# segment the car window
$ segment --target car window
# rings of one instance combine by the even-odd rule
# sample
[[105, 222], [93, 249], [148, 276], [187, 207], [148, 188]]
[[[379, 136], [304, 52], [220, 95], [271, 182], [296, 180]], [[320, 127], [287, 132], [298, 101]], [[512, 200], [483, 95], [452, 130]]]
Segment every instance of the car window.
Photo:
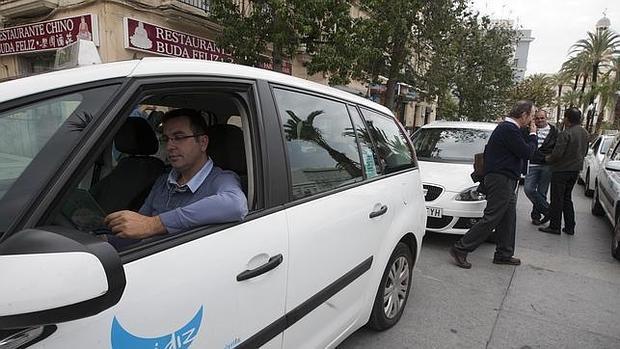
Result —
[[486, 144], [492, 132], [491, 130], [484, 130], [464, 128], [422, 128], [415, 133], [412, 140], [415, 148], [418, 159], [427, 161], [448, 162], [469, 163], [473, 162], [474, 154], [483, 152]]
[[591, 150], [592, 148], [593, 152], [596, 152], [597, 151], [599, 146], [601, 143], [601, 138], [599, 138], [591, 145]]
[[285, 137], [292, 183], [292, 199], [298, 199], [363, 180], [360, 158], [352, 124], [345, 104], [319, 97], [275, 88], [274, 93]]
[[398, 126], [396, 122], [393, 118], [362, 108], [362, 113], [365, 119], [369, 132], [371, 138], [376, 146], [379, 157], [382, 163], [383, 175], [400, 170], [417, 166], [416, 159], [414, 154], [405, 135]]
[[360, 148], [364, 170], [367, 178], [372, 178], [378, 176], [382, 171], [382, 165], [372, 141], [367, 127], [357, 109], [351, 106], [350, 105], [349, 109]]
[[[85, 110], [97, 110], [106, 100], [113, 90], [109, 88], [99, 88], [55, 97], [10, 110], [0, 113], [0, 200], [12, 185], [44, 147], [51, 138], [64, 125], [68, 132], [84, 129], [92, 119], [92, 114]], [[72, 122], [67, 121], [76, 111], [78, 115]]]
[[605, 154], [609, 148], [612, 143], [613, 139], [614, 138], [605, 138], [604, 140], [603, 138], [602, 144], [600, 148], [600, 154]]
[[618, 144], [610, 157], [610, 160], [615, 161], [620, 160], [620, 143], [618, 143]]
[[[166, 112], [177, 109], [188, 103], [204, 118], [207, 125], [206, 133], [209, 138], [207, 153], [214, 166], [236, 173], [251, 209], [255, 194], [251, 171], [246, 154], [252, 154], [246, 148], [245, 134], [249, 132], [248, 119], [249, 112], [245, 109], [236, 106], [234, 93], [213, 93], [206, 89], [202, 91], [192, 91], [192, 99], [187, 99], [188, 95], [174, 90], [159, 91], [149, 94], [131, 107], [128, 114], [120, 115], [116, 118], [124, 120], [110, 142], [99, 146], [100, 151], [94, 164], [82, 175], [68, 191], [45, 224], [66, 226], [85, 232], [106, 235], [110, 235], [111, 231], [104, 223], [104, 217], [111, 213], [126, 210], [140, 212], [150, 192], [157, 182], [163, 178], [167, 178], [172, 167], [166, 151], [166, 141], [162, 133], [162, 118]], [[117, 249], [122, 250], [134, 245], [122, 242], [114, 245]], [[232, 116], [236, 119], [233, 123], [209, 124], [218, 120], [227, 121]], [[216, 101], [221, 104], [215, 113], [211, 108]], [[198, 227], [192, 226], [186, 230]]]

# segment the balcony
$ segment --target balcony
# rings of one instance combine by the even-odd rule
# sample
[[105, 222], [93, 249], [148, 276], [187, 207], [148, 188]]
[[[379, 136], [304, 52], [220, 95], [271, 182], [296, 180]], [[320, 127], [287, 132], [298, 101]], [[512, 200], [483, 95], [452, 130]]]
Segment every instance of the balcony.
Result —
[[27, 17], [33, 17], [46, 15], [58, 7], [61, 0], [41, 0], [37, 1], [27, 0], [0, 0], [1, 16], [9, 20]]
[[191, 6], [204, 11], [208, 16], [209, 13], [210, 5], [211, 1], [209, 0], [178, 0], [182, 3], [184, 3]]

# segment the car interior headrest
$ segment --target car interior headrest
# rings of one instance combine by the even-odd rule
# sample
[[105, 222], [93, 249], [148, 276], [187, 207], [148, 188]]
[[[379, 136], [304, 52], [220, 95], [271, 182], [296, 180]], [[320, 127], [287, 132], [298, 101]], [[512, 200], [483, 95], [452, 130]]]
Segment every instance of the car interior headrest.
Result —
[[118, 150], [123, 153], [133, 155], [151, 155], [157, 153], [159, 145], [155, 132], [147, 120], [141, 117], [128, 117], [124, 124], [121, 127], [114, 140], [115, 145]]

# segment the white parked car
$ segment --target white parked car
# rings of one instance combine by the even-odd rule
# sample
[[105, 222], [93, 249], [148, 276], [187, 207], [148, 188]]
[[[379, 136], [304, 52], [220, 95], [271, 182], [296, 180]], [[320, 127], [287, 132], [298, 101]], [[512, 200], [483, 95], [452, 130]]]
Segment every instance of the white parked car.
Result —
[[614, 135], [601, 135], [589, 146], [588, 151], [583, 163], [583, 167], [579, 175], [579, 181], [584, 184], [584, 191], [586, 196], [592, 196], [594, 189], [594, 185], [595, 179], [601, 167], [600, 166], [606, 153], [608, 150], [614, 138]]
[[[271, 71], [217, 62], [149, 57], [142, 60], [90, 66], [0, 83], [0, 347], [19, 348], [207, 348], [332, 348], [365, 323], [376, 329], [388, 329], [400, 319], [413, 283], [412, 271], [420, 253], [426, 218], [419, 170], [412, 145], [388, 108], [348, 93]], [[140, 207], [141, 186], [153, 172], [137, 165], [121, 176], [119, 185], [97, 190], [127, 160], [165, 163], [165, 155], [156, 149], [162, 111], [182, 107], [200, 110], [208, 123], [208, 154], [219, 167], [238, 173], [251, 210], [242, 222], [201, 226], [180, 233], [147, 240], [119, 252], [99, 236], [102, 216], [115, 209]], [[119, 132], [136, 115], [149, 123], [143, 133]], [[147, 138], [154, 139], [155, 149], [130, 151], [123, 148], [141, 149]], [[121, 185], [130, 177], [146, 178], [131, 185]]]
[[427, 218], [427, 231], [455, 234], [463, 234], [481, 218], [486, 204], [485, 196], [476, 191], [478, 184], [473, 182], [470, 175], [473, 171], [474, 154], [483, 152], [486, 144], [496, 124], [479, 122], [457, 122], [437, 121], [422, 127], [415, 132], [412, 137], [419, 163], [425, 195]]
[[591, 204], [591, 213], [597, 216], [605, 216], [614, 228], [611, 241], [611, 253], [613, 257], [620, 260], [620, 135], [616, 135], [613, 140], [611, 146], [603, 159], [602, 164], [594, 183], [594, 192]]

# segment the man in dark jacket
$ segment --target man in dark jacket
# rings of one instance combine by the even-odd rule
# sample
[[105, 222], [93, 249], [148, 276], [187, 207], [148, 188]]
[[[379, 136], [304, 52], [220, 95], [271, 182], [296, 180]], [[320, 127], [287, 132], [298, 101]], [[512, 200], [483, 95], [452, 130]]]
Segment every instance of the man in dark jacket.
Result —
[[547, 201], [547, 193], [551, 178], [551, 169], [545, 160], [545, 155], [550, 155], [555, 145], [558, 133], [557, 128], [547, 122], [547, 113], [543, 110], [538, 110], [535, 115], [534, 119], [537, 129], [537, 137], [538, 147], [530, 159], [528, 168], [524, 184], [524, 192], [533, 205], [531, 213], [532, 224], [539, 225], [548, 221], [548, 217], [549, 204]]
[[[496, 234], [496, 248], [493, 263], [497, 264], [520, 265], [520, 260], [514, 257], [516, 222], [516, 190], [522, 167], [523, 161], [529, 159], [537, 146], [536, 125], [530, 121], [535, 112], [535, 108], [532, 102], [526, 101], [520, 101], [515, 105], [506, 119], [497, 126], [490, 137], [484, 152], [484, 185], [486, 189], [487, 204], [483, 216], [449, 251], [457, 266], [468, 269], [472, 267], [466, 258], [468, 253], [472, 252], [487, 239], [495, 228]], [[529, 134], [527, 142], [523, 137], [519, 128], [529, 125]]]
[[579, 171], [582, 169], [584, 158], [587, 152], [588, 144], [588, 133], [581, 125], [581, 113], [579, 109], [575, 108], [571, 108], [565, 111], [564, 118], [565, 129], [559, 134], [554, 148], [551, 154], [546, 156], [546, 160], [551, 166], [552, 175], [551, 180], [551, 201], [549, 213], [550, 223], [548, 227], [539, 228], [540, 231], [552, 234], [561, 234], [560, 231], [562, 216], [564, 217], [564, 228], [563, 230], [566, 234], [573, 235], [576, 223], [572, 198], [572, 191], [577, 179]]

